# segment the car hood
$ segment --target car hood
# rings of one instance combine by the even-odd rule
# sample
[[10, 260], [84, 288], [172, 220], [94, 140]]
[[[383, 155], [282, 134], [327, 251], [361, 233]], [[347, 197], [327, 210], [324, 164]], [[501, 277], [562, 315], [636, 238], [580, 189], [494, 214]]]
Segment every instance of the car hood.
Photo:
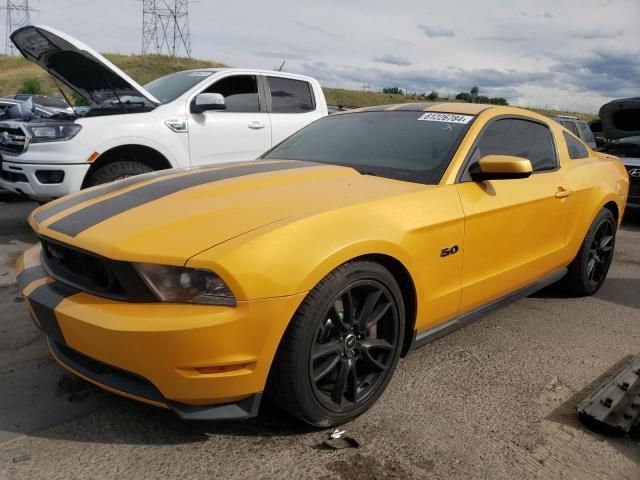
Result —
[[50, 203], [34, 211], [29, 220], [37, 234], [113, 259], [178, 265], [183, 264], [192, 256], [244, 233], [287, 219], [373, 198], [416, 190], [425, 186], [359, 174], [351, 168], [289, 160], [259, 161], [226, 164], [199, 168], [167, 170], [131, 178], [86, 190]]
[[64, 33], [47, 26], [36, 25], [20, 28], [11, 34], [11, 40], [26, 59], [39, 65], [49, 73], [80, 95], [98, 105], [126, 97], [135, 97], [146, 103], [155, 104], [160, 103], [157, 99], [121, 70], [88, 46], [74, 38]]
[[640, 135], [640, 97], [631, 98], [615, 100], [604, 105], [600, 108], [599, 115], [602, 122], [602, 128], [605, 137], [611, 140]]

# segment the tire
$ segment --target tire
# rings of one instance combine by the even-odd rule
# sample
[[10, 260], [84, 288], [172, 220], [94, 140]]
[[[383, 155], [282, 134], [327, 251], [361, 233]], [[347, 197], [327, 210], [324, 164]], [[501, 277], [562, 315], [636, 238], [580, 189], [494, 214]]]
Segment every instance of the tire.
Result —
[[134, 161], [116, 161], [100, 167], [90, 174], [87, 183], [87, 187], [90, 187], [126, 178], [132, 176], [150, 172], [154, 170], [152, 168], [144, 164]]
[[384, 391], [397, 365], [404, 336], [405, 313], [401, 291], [392, 274], [379, 264], [368, 261], [353, 261], [339, 267], [329, 274], [308, 294], [291, 321], [281, 341], [268, 381], [267, 393], [280, 406], [303, 421], [318, 427], [331, 427], [350, 421], [371, 407]]
[[615, 240], [617, 225], [614, 217], [611, 211], [607, 209], [602, 209], [595, 218], [583, 241], [578, 254], [569, 266], [567, 275], [562, 279], [561, 283], [567, 293], [577, 297], [590, 296], [597, 292], [606, 278], [611, 262], [615, 245]]

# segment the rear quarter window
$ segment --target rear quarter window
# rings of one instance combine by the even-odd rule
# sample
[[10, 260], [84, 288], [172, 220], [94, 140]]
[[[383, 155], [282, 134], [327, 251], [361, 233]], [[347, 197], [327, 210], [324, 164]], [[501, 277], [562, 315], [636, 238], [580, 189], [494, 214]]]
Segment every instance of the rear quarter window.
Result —
[[564, 138], [566, 143], [570, 159], [579, 159], [588, 158], [589, 154], [587, 149], [582, 142], [577, 139], [568, 133], [563, 131]]

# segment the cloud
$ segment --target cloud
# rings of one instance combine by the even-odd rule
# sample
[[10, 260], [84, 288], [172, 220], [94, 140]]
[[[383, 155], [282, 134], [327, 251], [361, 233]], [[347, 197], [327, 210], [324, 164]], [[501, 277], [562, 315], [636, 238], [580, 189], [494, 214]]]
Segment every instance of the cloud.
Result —
[[[571, 110], [594, 112], [610, 98], [639, 95], [637, 61], [640, 44], [634, 14], [638, 8], [638, 0], [604, 1], [564, 0], [540, 0], [509, 8], [504, 0], [461, 0], [445, 3], [434, 9], [429, 1], [409, 0], [400, 8], [390, 10], [385, 2], [366, 0], [307, 2], [292, 0], [273, 0], [269, 2], [194, 2], [189, 4], [189, 12], [192, 54], [194, 58], [215, 60], [238, 67], [273, 68], [286, 59], [285, 70], [293, 72], [311, 71], [327, 85], [359, 88], [368, 83], [372, 89], [393, 86], [421, 91], [435, 90], [443, 94], [466, 90], [477, 83], [485, 95], [505, 97], [526, 105], [559, 105]], [[110, 9], [101, 10], [99, 22], [95, 18], [95, 3], [75, 0], [57, 0], [53, 2], [40, 2], [38, 23], [48, 24], [79, 39], [101, 52], [139, 53], [141, 42], [139, 2], [128, 0], [110, 0]], [[371, 60], [386, 58], [387, 54], [410, 61], [411, 65], [400, 65]], [[242, 19], [242, 29], [233, 21], [220, 21], [211, 29], [211, 19]], [[603, 12], [616, 22], [614, 26], [603, 23]]]
[[257, 56], [272, 58], [275, 58], [283, 60], [309, 60], [308, 56], [303, 54], [294, 52], [276, 51], [257, 51], [253, 53]]
[[411, 61], [404, 57], [399, 56], [391, 54], [382, 55], [374, 56], [373, 61], [375, 62], [388, 64], [400, 66], [408, 66], [413, 65]]
[[319, 26], [304, 23], [300, 21], [296, 21], [295, 24], [299, 27], [312, 32], [319, 33], [329, 38], [336, 40], [344, 38], [343, 36], [327, 30]]
[[608, 39], [615, 38], [623, 33], [619, 31], [614, 32], [598, 30], [594, 30], [579, 32], [573, 32], [568, 35], [573, 38], [584, 39], [590, 40], [591, 39]]
[[526, 42], [530, 41], [533, 37], [515, 33], [504, 32], [496, 34], [476, 37], [477, 40], [485, 41], [508, 42]]
[[454, 31], [443, 27], [434, 27], [422, 24], [419, 24], [418, 27], [422, 32], [426, 36], [431, 38], [440, 37], [454, 37], [455, 35]]
[[549, 69], [557, 76], [559, 81], [564, 83], [576, 91], [586, 91], [598, 93], [606, 97], [617, 98], [632, 96], [636, 96], [640, 88], [640, 51], [628, 51], [600, 49], [582, 57], [568, 57], [557, 62]]
[[525, 11], [520, 11], [520, 15], [525, 17], [538, 18], [542, 17], [543, 18], [550, 19], [555, 17], [553, 14], [547, 11], [543, 14], [539, 14], [531, 15]]
[[483, 68], [473, 68], [469, 69], [457, 67], [439, 68], [415, 68], [399, 70], [389, 70], [381, 67], [359, 68], [347, 65], [339, 66], [334, 66], [329, 70], [325, 69], [326, 65], [316, 62], [303, 64], [303, 72], [309, 75], [315, 76], [324, 82], [335, 85], [336, 79], [356, 87], [363, 84], [368, 84], [377, 89], [390, 86], [396, 86], [412, 91], [430, 91], [434, 89], [444, 93], [457, 93], [461, 91], [468, 91], [474, 85], [478, 85], [483, 93], [493, 96], [504, 96], [508, 98], [514, 98], [520, 94], [520, 88], [526, 85], [551, 83], [553, 80], [547, 72], [539, 72], [513, 69]]

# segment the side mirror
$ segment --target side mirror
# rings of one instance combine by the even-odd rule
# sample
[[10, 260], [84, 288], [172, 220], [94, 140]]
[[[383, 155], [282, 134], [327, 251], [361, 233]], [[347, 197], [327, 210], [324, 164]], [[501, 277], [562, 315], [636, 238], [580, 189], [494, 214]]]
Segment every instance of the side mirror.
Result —
[[529, 177], [533, 171], [531, 163], [529, 160], [521, 157], [501, 155], [487, 155], [471, 166], [469, 173], [474, 181], [494, 180], [503, 179], [520, 179]]
[[190, 109], [192, 113], [202, 113], [209, 110], [225, 110], [226, 108], [224, 96], [218, 93], [199, 93], [195, 98], [191, 105]]

